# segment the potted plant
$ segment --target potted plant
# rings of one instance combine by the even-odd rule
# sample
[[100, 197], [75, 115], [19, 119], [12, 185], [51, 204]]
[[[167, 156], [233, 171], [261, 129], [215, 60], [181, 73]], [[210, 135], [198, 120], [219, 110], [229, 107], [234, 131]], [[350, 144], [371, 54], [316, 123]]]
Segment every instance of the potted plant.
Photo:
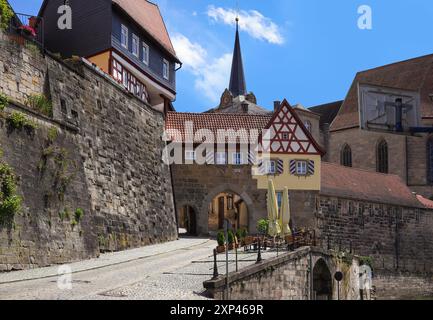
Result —
[[217, 243], [218, 241], [217, 253], [221, 253], [225, 252], [226, 249], [225, 244], [225, 240], [226, 242], [225, 236], [223, 231], [219, 231], [217, 235]]
[[243, 232], [244, 245], [247, 246], [248, 246], [254, 243], [254, 237], [250, 236], [249, 237], [248, 230], [246, 229], [244, 229]]
[[228, 233], [228, 240], [229, 248], [227, 249], [232, 250], [233, 250], [236, 243], [236, 238], [232, 230], [229, 230]]
[[239, 242], [239, 245], [244, 245], [244, 241], [245, 239], [244, 234], [244, 230], [243, 228], [236, 230], [236, 236]]
[[36, 33], [35, 29], [30, 26], [26, 25], [23, 25], [19, 27], [19, 28], [22, 34], [28, 36], [36, 37]]

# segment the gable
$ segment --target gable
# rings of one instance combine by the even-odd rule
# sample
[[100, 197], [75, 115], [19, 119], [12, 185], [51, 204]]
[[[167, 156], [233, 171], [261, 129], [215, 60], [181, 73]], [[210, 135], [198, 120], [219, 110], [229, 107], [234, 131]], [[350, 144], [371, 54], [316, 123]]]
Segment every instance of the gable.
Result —
[[271, 120], [266, 128], [267, 129], [262, 138], [262, 147], [264, 152], [282, 154], [300, 154], [323, 155], [324, 153], [311, 134], [306, 128], [296, 113], [286, 100], [284, 100], [279, 109], [275, 113]]

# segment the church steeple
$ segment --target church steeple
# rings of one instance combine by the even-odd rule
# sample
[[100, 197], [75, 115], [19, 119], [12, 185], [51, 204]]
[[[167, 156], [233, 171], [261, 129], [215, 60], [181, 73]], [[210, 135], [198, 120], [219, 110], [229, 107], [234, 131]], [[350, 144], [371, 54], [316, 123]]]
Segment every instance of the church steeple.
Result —
[[230, 81], [229, 90], [233, 96], [233, 97], [237, 97], [241, 95], [245, 95], [247, 94], [245, 77], [244, 72], [242, 57], [241, 50], [239, 32], [239, 18], [236, 18], [236, 36], [234, 50], [232, 65]]

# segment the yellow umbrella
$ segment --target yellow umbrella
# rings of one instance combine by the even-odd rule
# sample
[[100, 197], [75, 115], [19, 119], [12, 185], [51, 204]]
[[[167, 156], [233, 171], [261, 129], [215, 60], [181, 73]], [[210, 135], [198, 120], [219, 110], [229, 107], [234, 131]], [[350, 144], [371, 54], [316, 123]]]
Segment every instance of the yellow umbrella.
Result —
[[289, 236], [293, 233], [291, 233], [290, 225], [289, 227], [291, 217], [289, 199], [289, 194], [288, 189], [286, 186], [284, 189], [282, 203], [280, 215], [279, 220], [280, 223], [282, 228], [282, 232], [284, 236]]
[[281, 233], [281, 229], [278, 222], [278, 203], [275, 191], [274, 182], [270, 179], [268, 182], [268, 187], [267, 204], [268, 212], [269, 228], [268, 232], [271, 237], [275, 237]]

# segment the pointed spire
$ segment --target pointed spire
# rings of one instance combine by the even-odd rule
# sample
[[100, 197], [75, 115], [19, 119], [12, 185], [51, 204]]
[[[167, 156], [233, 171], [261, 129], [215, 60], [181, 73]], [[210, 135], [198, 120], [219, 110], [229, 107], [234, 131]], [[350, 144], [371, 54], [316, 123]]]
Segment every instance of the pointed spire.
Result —
[[239, 19], [237, 16], [236, 21], [236, 36], [234, 50], [232, 65], [230, 81], [229, 90], [235, 98], [239, 96], [247, 94], [245, 77], [244, 72], [242, 57], [241, 50], [239, 32]]

